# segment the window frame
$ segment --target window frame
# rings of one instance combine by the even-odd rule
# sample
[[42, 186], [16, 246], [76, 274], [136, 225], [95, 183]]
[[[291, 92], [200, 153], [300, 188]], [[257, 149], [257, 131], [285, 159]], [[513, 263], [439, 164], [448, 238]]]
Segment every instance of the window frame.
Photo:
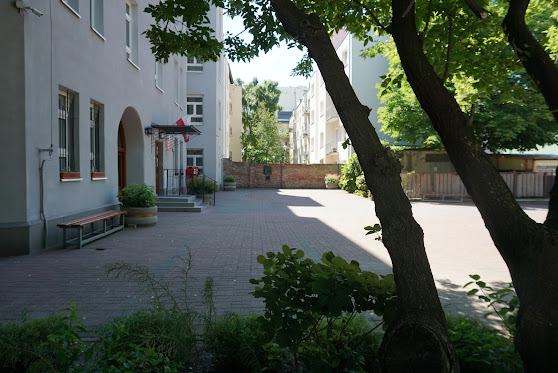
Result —
[[[90, 169], [91, 173], [96, 172], [104, 172], [104, 130], [104, 105], [91, 99], [90, 106], [90, 117], [89, 115], [90, 123]], [[98, 109], [96, 113], [94, 109]]]
[[[200, 176], [203, 172], [204, 168], [204, 149], [202, 148], [197, 148], [193, 149], [187, 149], [186, 152], [186, 165], [190, 167], [198, 167], [199, 172]], [[198, 159], [201, 159], [201, 166], [199, 166], [198, 161]], [[194, 152], [198, 154], [193, 154]], [[196, 161], [193, 160], [196, 159]]]
[[71, 12], [79, 18], [81, 18], [81, 16], [79, 13], [79, 0], [75, 0], [75, 5], [77, 9], [74, 9], [74, 6], [68, 2], [72, 0], [60, 0]]
[[187, 72], [197, 72], [199, 73], [204, 71], [203, 67], [204, 63], [202, 61], [200, 57], [195, 56], [193, 57], [187, 57]]
[[164, 65], [162, 62], [155, 60], [155, 85], [157, 89], [164, 93], [164, 73], [163, 69]]
[[[203, 107], [204, 99], [203, 101], [204, 95], [187, 95], [186, 100], [186, 113], [191, 116], [191, 121], [189, 122], [193, 125], [204, 125], [204, 118]], [[201, 101], [190, 101], [190, 99], [201, 99]], [[201, 114], [198, 113], [198, 107], [201, 107]], [[197, 121], [196, 119], [201, 119], [201, 121]], [[193, 109], [190, 111], [190, 107]]]
[[[59, 163], [60, 172], [79, 172], [79, 118], [77, 106], [79, 102], [79, 94], [69, 90], [59, 89], [58, 94], [58, 107], [59, 141], [58, 147]], [[60, 96], [64, 96], [64, 108], [60, 108]]]
[[125, 3], [125, 11], [126, 33], [126, 51], [128, 60], [132, 61], [133, 51], [133, 25], [132, 10], [133, 4], [127, 0]]
[[[90, 0], [90, 17], [91, 29], [101, 38], [106, 41], [106, 39], [104, 36], [104, 4], [103, 0]], [[98, 14], [96, 9], [98, 4], [100, 4], [100, 9], [101, 15]]]

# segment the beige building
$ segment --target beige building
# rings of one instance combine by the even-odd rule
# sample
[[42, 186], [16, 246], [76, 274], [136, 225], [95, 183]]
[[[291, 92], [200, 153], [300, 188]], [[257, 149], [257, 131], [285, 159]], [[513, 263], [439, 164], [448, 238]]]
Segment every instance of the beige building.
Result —
[[231, 78], [231, 84], [229, 88], [229, 95], [230, 99], [229, 104], [229, 159], [236, 162], [242, 162], [242, 138], [241, 136], [243, 127], [242, 126], [242, 86], [237, 86], [232, 84], [232, 76]]

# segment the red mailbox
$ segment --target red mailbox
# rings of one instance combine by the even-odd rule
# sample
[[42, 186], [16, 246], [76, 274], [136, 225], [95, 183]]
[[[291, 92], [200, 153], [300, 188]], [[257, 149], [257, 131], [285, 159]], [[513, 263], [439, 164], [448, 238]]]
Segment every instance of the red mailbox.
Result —
[[190, 166], [186, 167], [186, 176], [187, 178], [191, 178], [199, 175], [199, 171], [198, 167], [197, 167]]

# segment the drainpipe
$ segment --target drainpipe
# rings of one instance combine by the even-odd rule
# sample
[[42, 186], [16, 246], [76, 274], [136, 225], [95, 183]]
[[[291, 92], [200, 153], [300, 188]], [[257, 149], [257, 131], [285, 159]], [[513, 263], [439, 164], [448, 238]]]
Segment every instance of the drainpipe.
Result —
[[[43, 248], [47, 248], [48, 232], [48, 226], [45, 214], [44, 207], [44, 165], [47, 159], [43, 159], [39, 168], [40, 178], [40, 216], [43, 221]], [[51, 160], [52, 158], [53, 148], [51, 143], [51, 147], [48, 149], [39, 149], [39, 152], [48, 152]]]

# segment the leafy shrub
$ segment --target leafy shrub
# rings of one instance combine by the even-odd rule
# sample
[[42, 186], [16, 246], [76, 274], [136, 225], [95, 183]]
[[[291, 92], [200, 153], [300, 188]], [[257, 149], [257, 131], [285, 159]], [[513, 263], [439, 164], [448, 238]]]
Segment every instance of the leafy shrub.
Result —
[[328, 184], [334, 184], [339, 183], [340, 177], [340, 175], [336, 174], [326, 174], [324, 178], [325, 183]]
[[228, 175], [223, 178], [224, 183], [225, 182], [235, 182], [235, 180], [234, 176], [230, 175]]
[[205, 331], [204, 340], [204, 345], [208, 352], [212, 353], [214, 357], [213, 363], [217, 371], [228, 372], [257, 372], [261, 371], [263, 367], [268, 367], [270, 360], [267, 359], [267, 353], [263, 346], [269, 339], [261, 328], [261, 324], [257, 319], [257, 315], [238, 315], [233, 313], [221, 318], [217, 319], [213, 325]]
[[250, 279], [251, 283], [258, 285], [252, 294], [257, 298], [264, 298], [266, 313], [259, 319], [270, 340], [267, 347], [271, 352], [288, 348], [295, 360], [295, 367], [298, 372], [298, 358], [312, 371], [350, 370], [361, 371], [365, 359], [352, 347], [350, 342], [357, 337], [350, 335], [348, 326], [358, 314], [372, 309], [377, 316], [384, 316], [385, 326], [394, 318], [396, 311], [395, 283], [392, 275], [380, 277], [372, 272], [361, 271], [358, 261], [347, 262], [329, 251], [322, 256], [322, 263], [316, 263], [308, 258], [304, 259], [304, 251], [292, 249], [285, 245], [280, 253], [270, 252], [257, 258], [258, 262], [264, 266], [264, 275], [260, 280]]
[[449, 335], [455, 349], [460, 362], [462, 372], [523, 372], [521, 357], [515, 351], [513, 342], [509, 339], [501, 335], [497, 330], [486, 325], [482, 321], [466, 316], [458, 316], [446, 315]]
[[189, 193], [194, 194], [211, 194], [218, 190], [218, 186], [216, 184], [212, 179], [206, 178], [203, 176], [197, 176], [199, 177], [194, 177], [190, 179], [189, 184], [190, 182], [189, 189]]
[[360, 190], [366, 192], [367, 188], [366, 184], [364, 180], [364, 175], [361, 167], [358, 160], [356, 153], [354, 153], [348, 160], [346, 164], [342, 166], [342, 173], [339, 184], [341, 187], [350, 193], [354, 193], [356, 190]]
[[514, 288], [513, 283], [508, 283], [508, 287], [499, 290], [495, 290], [484, 282], [480, 280], [480, 275], [469, 275], [469, 277], [474, 280], [465, 284], [464, 287], [475, 284], [477, 288], [471, 290], [466, 294], [469, 296], [478, 296], [478, 299], [488, 303], [487, 308], [491, 308], [494, 310], [484, 314], [483, 316], [487, 317], [493, 314], [497, 314], [502, 322], [503, 326], [512, 338], [515, 333], [515, 326], [517, 318], [517, 314], [519, 309], [519, 300]]
[[64, 323], [62, 316], [50, 316], [50, 317], [38, 319], [29, 319], [25, 318], [21, 324], [14, 323], [6, 324], [0, 324], [0, 371], [5, 372], [46, 371], [51, 367], [56, 368], [57, 366], [54, 355], [50, 354], [48, 348], [44, 343], [52, 332], [62, 326]]
[[116, 353], [115, 355], [106, 357], [105, 364], [101, 367], [103, 373], [121, 373], [142, 372], [146, 373], [151, 372], [155, 373], [162, 372], [168, 373], [183, 372], [183, 366], [171, 360], [163, 354], [152, 349], [147, 349], [143, 347], [131, 344], [128, 349]]
[[[193, 365], [196, 358], [194, 354], [194, 345], [195, 341], [186, 330], [190, 329], [189, 320], [183, 317], [180, 313], [167, 310], [155, 310], [143, 309], [128, 315], [118, 317], [101, 326], [98, 333], [100, 338], [99, 349], [97, 353], [98, 365], [102, 370], [123, 367], [124, 363], [137, 366], [170, 366], [169, 360], [189, 366]], [[147, 353], [145, 357], [136, 354], [138, 350]], [[121, 370], [113, 370], [117, 373]]]
[[138, 208], [152, 207], [156, 205], [157, 197], [154, 186], [150, 186], [144, 183], [140, 184], [132, 184], [124, 188], [119, 192], [117, 196], [119, 201], [126, 207], [140, 207]]

